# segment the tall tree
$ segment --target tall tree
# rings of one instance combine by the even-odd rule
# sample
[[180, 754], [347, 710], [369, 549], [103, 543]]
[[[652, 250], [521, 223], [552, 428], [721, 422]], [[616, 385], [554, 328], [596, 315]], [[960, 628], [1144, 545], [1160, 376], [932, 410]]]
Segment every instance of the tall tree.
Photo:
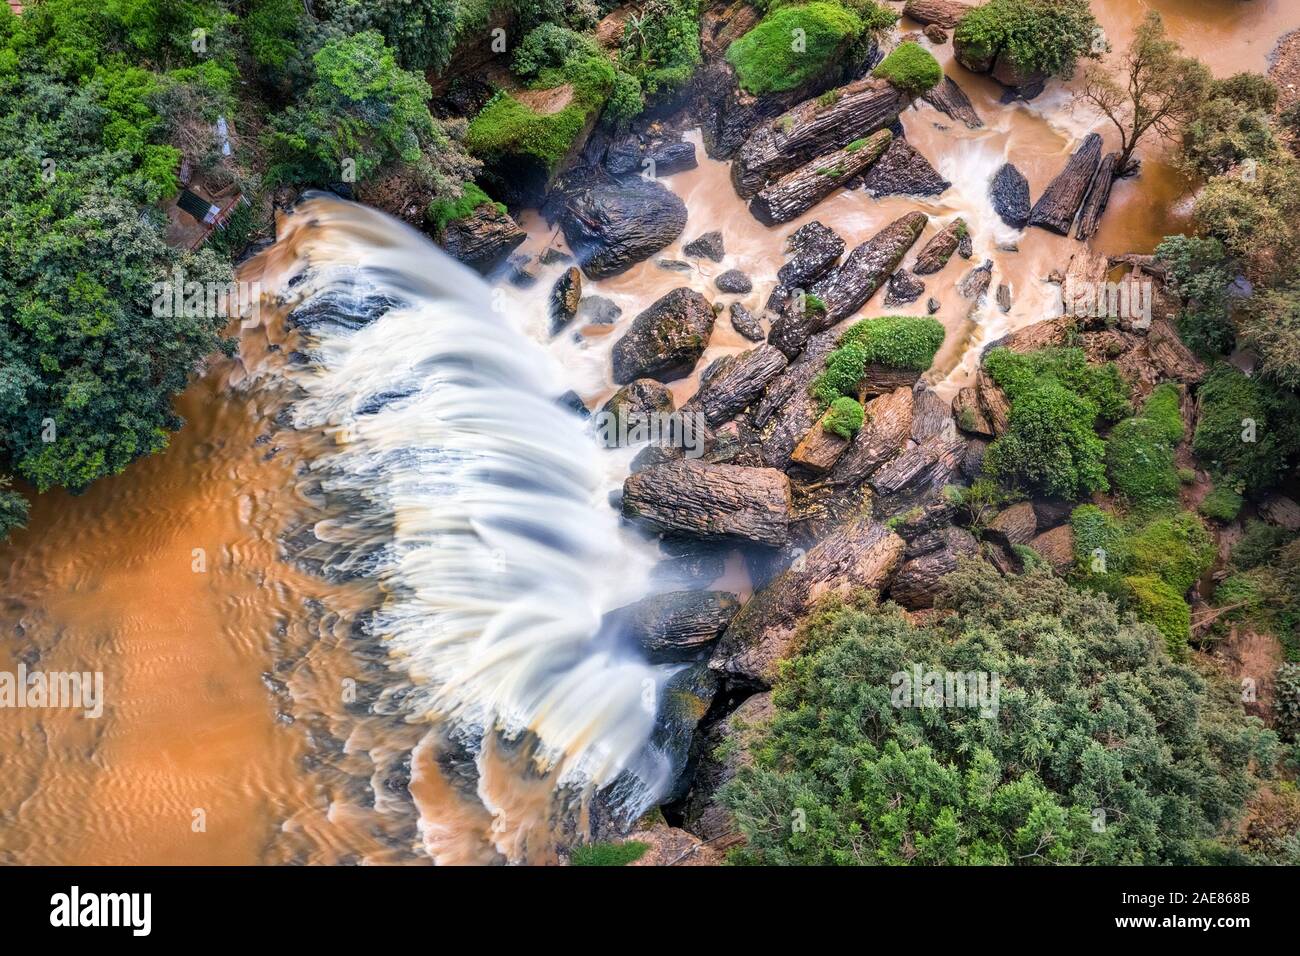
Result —
[[1152, 132], [1162, 137], [1172, 137], [1194, 116], [1206, 96], [1212, 80], [1211, 71], [1196, 59], [1182, 55], [1181, 47], [1167, 36], [1161, 15], [1151, 10], [1137, 29], [1127, 50], [1121, 58], [1117, 77], [1105, 63], [1089, 64], [1084, 72], [1080, 101], [1096, 108], [1112, 122], [1120, 134], [1121, 150], [1115, 168], [1119, 176], [1133, 171], [1132, 157], [1140, 142]]

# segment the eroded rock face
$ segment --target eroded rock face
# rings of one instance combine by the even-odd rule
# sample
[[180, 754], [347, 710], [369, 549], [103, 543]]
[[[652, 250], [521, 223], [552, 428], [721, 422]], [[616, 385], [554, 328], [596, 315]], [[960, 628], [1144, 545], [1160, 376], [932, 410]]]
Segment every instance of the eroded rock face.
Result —
[[671, 391], [659, 382], [649, 378], [635, 380], [621, 388], [602, 406], [601, 413], [625, 419], [630, 415], [644, 415], [652, 413], [672, 413], [675, 403]]
[[721, 231], [715, 230], [703, 234], [686, 244], [683, 249], [685, 255], [697, 258], [707, 258], [715, 262], [721, 262], [725, 254], [724, 240]]
[[766, 337], [761, 324], [740, 302], [732, 302], [729, 308], [732, 327], [743, 337], [753, 342], [761, 342]]
[[922, 98], [951, 118], [963, 123], [970, 129], [982, 128], [983, 123], [971, 102], [959, 85], [946, 75], [940, 84], [923, 94]]
[[578, 268], [570, 267], [559, 277], [553, 287], [548, 300], [551, 336], [557, 334], [577, 315], [582, 296], [582, 275]]
[[1014, 228], [1023, 229], [1028, 225], [1031, 210], [1029, 186], [1026, 178], [1012, 163], [1006, 163], [998, 169], [991, 182], [990, 191], [992, 202], [995, 210], [1004, 223]]
[[971, 5], [950, 0], [907, 0], [903, 9], [903, 15], [922, 25], [936, 25], [942, 28], [951, 30], [955, 27], [963, 15], [971, 9]]
[[939, 231], [923, 246], [911, 270], [917, 275], [927, 275], [940, 271], [947, 263], [957, 249], [962, 238], [968, 235], [968, 228], [964, 220], [959, 217]]
[[925, 291], [925, 283], [907, 270], [898, 270], [891, 277], [888, 283], [884, 304], [888, 307], [898, 306], [916, 301]]
[[778, 270], [777, 277], [780, 284], [787, 288], [804, 288], [821, 277], [837, 263], [845, 248], [844, 240], [823, 224], [814, 220], [797, 229], [787, 240], [787, 262]]
[[1049, 184], [1030, 212], [1029, 224], [1050, 230], [1061, 235], [1068, 234], [1092, 182], [1101, 159], [1102, 140], [1099, 134], [1090, 133], [1072, 155], [1063, 170]]
[[683, 827], [722, 852], [744, 841], [730, 812], [716, 802], [717, 791], [735, 776], [739, 769], [751, 763], [749, 748], [759, 737], [774, 714], [770, 692], [761, 692], [748, 698], [732, 713], [708, 729], [701, 740], [700, 759], [683, 811]]
[[721, 591], [677, 591], [663, 594], [655, 594], [610, 613], [606, 618], [606, 626], [618, 629], [631, 636], [646, 653], [649, 660], [656, 663], [689, 661], [701, 657], [720, 635], [740, 608], [740, 602], [735, 594]]
[[695, 396], [683, 407], [687, 410], [700, 410], [709, 424], [717, 425], [728, 420], [747, 407], [761, 396], [769, 383], [785, 369], [788, 361], [782, 352], [770, 345], [765, 344], [736, 355], [722, 358], [710, 370]]
[[834, 530], [802, 559], [747, 602], [725, 631], [710, 660], [711, 668], [731, 677], [770, 687], [777, 672], [778, 661], [790, 655], [799, 622], [816, 602], [828, 594], [847, 595], [863, 588], [883, 589], [900, 562], [905, 546], [902, 538], [868, 518], [859, 518]]
[[770, 226], [795, 219], [881, 158], [892, 139], [890, 130], [879, 130], [862, 142], [825, 154], [767, 184], [750, 201], [749, 210], [761, 222]]
[[904, 139], [895, 138], [882, 156], [870, 167], [864, 178], [864, 190], [876, 198], [894, 195], [933, 196], [940, 194], [950, 187], [951, 183], [940, 176], [928, 160]]
[[723, 538], [779, 546], [788, 539], [791, 508], [790, 482], [784, 473], [773, 469], [718, 464], [708, 465], [685, 459], [653, 466], [630, 476], [624, 483], [622, 505], [624, 516], [658, 531], [680, 533], [702, 538]]
[[915, 610], [933, 607], [935, 599], [942, 587], [943, 578], [957, 569], [959, 562], [978, 554], [978, 543], [968, 531], [954, 527], [945, 527], [923, 535], [908, 543], [905, 560], [890, 586], [890, 598], [906, 608]]
[[597, 185], [582, 189], [567, 197], [560, 219], [565, 238], [587, 276], [593, 279], [601, 279], [620, 274], [635, 264], [646, 259], [675, 240], [684, 229], [687, 215], [683, 201], [657, 181], [635, 178], [621, 183]]
[[752, 291], [752, 281], [748, 275], [739, 269], [730, 269], [722, 273], [715, 278], [715, 285], [721, 292], [733, 294], [744, 294]]
[[449, 222], [437, 238], [439, 244], [454, 258], [485, 274], [502, 261], [527, 238], [526, 234], [509, 215], [500, 211], [493, 204], [487, 203], [478, 207], [468, 216]]
[[637, 378], [652, 378], [667, 382], [691, 373], [707, 345], [716, 318], [712, 305], [697, 292], [684, 287], [672, 290], [636, 317], [628, 331], [614, 346], [612, 354], [614, 382], [625, 384]]

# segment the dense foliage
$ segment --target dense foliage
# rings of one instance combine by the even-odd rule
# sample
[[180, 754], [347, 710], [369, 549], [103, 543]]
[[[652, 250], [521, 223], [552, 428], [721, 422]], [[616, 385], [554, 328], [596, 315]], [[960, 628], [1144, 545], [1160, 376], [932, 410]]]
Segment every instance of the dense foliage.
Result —
[[750, 93], [761, 94], [794, 89], [820, 74], [840, 59], [865, 30], [864, 22], [856, 13], [835, 2], [817, 0], [805, 5], [781, 7], [769, 13], [753, 28], [729, 47], [726, 56], [735, 69], [740, 86]]
[[1112, 490], [1138, 508], [1151, 509], [1167, 505], [1176, 501], [1181, 485], [1174, 462], [1174, 450], [1183, 437], [1184, 427], [1179, 405], [1179, 393], [1172, 384], [1158, 386], [1139, 415], [1123, 420], [1114, 427], [1106, 441], [1106, 468]]
[[894, 368], [924, 371], [929, 368], [946, 334], [943, 324], [929, 317], [883, 317], [857, 322], [842, 334], [837, 347], [827, 358], [825, 368], [812, 383], [812, 393], [828, 405], [837, 397], [854, 393], [869, 365], [878, 364]]
[[1155, 255], [1168, 269], [1169, 287], [1180, 299], [1183, 306], [1178, 316], [1178, 330], [1183, 341], [1196, 352], [1207, 355], [1221, 355], [1231, 350], [1236, 334], [1230, 315], [1229, 290], [1236, 271], [1220, 239], [1178, 235], [1165, 238], [1156, 249]]
[[1095, 56], [1094, 40], [1098, 26], [1086, 0], [991, 0], [967, 12], [958, 23], [952, 41], [963, 51], [962, 55], [977, 61], [992, 61], [995, 57], [1004, 56], [1022, 73], [1067, 77], [1072, 75], [1079, 57]]
[[1300, 399], [1258, 377], [1249, 377], [1228, 363], [1220, 363], [1208, 373], [1200, 388], [1200, 413], [1193, 440], [1193, 448], [1203, 460], [1240, 482], [1246, 491], [1259, 491], [1273, 486], [1300, 452]]
[[[857, 606], [834, 606], [811, 620], [802, 652], [787, 664], [774, 693], [775, 717], [751, 751], [753, 758], [721, 792], [748, 841], [737, 862], [772, 864], [906, 864], [1197, 863], [1213, 856], [1254, 789], [1250, 763], [1271, 766], [1276, 740], [1256, 720], [1244, 718], [1229, 689], [1166, 657], [1157, 631], [1124, 620], [1105, 596], [1076, 591], [1043, 571], [1007, 580], [981, 564], [948, 575], [940, 607], [957, 612], [917, 627], [896, 610]], [[958, 707], [898, 707], [890, 701], [896, 674], [922, 671], [983, 672], [1000, 678], [995, 715]]]
[[1109, 487], [1104, 466], [1104, 445], [1095, 430], [1099, 422], [1113, 421], [1128, 409], [1127, 390], [1112, 363], [1100, 366], [1089, 365], [1080, 349], [1054, 349], [1023, 355], [996, 348], [985, 357], [984, 368], [1010, 400], [1009, 429], [990, 446], [985, 461], [985, 471], [1006, 485], [1072, 499]]
[[873, 75], [887, 80], [900, 90], [911, 95], [918, 95], [931, 89], [944, 78], [942, 68], [932, 54], [915, 42], [907, 41], [895, 48], [874, 70]]

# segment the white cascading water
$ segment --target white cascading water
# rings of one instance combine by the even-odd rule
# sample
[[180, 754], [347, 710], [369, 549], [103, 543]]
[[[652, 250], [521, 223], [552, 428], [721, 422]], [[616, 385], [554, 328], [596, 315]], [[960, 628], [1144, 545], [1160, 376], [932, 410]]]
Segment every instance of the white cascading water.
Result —
[[315, 227], [299, 249], [308, 264], [304, 306], [369, 295], [398, 303], [367, 324], [314, 319], [305, 345], [311, 361], [290, 373], [306, 394], [294, 405], [295, 427], [333, 433], [337, 444], [309, 466], [327, 496], [348, 502], [341, 516], [317, 523], [316, 537], [336, 544], [355, 570], [379, 581], [387, 597], [368, 627], [415, 684], [405, 703], [409, 713], [440, 717], [483, 734], [534, 735], [533, 763], [561, 785], [601, 787], [618, 779], [630, 814], [649, 808], [668, 780], [668, 760], [648, 746], [655, 719], [655, 692], [671, 669], [649, 665], [617, 635], [600, 633], [603, 613], [643, 595], [648, 565], [608, 504], [601, 452], [580, 419], [555, 402], [566, 386], [551, 356], [494, 309], [487, 284], [411, 229], [375, 210], [316, 195], [294, 212]]

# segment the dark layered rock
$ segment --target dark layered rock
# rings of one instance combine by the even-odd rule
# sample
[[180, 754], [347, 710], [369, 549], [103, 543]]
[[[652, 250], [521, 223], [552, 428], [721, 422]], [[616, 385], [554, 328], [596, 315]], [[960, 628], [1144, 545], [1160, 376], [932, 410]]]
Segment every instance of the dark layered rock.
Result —
[[1076, 238], [1080, 240], [1088, 240], [1094, 235], [1099, 227], [1101, 218], [1108, 204], [1119, 156], [1118, 152], [1110, 152], [1102, 159], [1097, 168], [1084, 199], [1076, 232]]
[[669, 292], [636, 317], [628, 331], [615, 345], [612, 352], [613, 380], [618, 384], [625, 384], [637, 378], [647, 377], [667, 381], [690, 374], [707, 346], [715, 319], [713, 307], [702, 295], [688, 288], [678, 288]]
[[897, 268], [905, 254], [916, 241], [928, 220], [924, 213], [914, 211], [900, 217], [853, 251], [841, 266], [833, 270], [815, 284], [812, 291], [827, 306], [825, 311], [811, 309], [785, 312], [773, 322], [769, 341], [792, 357], [801, 351], [811, 336], [831, 327], [859, 310]]
[[1055, 319], [1043, 320], [1021, 328], [986, 346], [985, 354], [993, 348], [1005, 348], [1018, 354], [1026, 354], [1048, 348], [1055, 348], [1067, 345], [1073, 336], [1075, 329], [1075, 321], [1067, 317], [1060, 317]]
[[880, 130], [861, 142], [824, 155], [767, 184], [750, 200], [749, 209], [757, 219], [768, 226], [789, 221], [801, 215], [880, 158], [893, 138], [890, 130]]
[[[689, 762], [695, 735], [702, 719], [709, 711], [720, 688], [719, 675], [704, 662], [684, 666], [668, 677], [659, 696], [650, 744], [666, 756], [672, 769], [671, 781], [661, 798], [666, 802], [674, 802], [685, 797], [689, 781]], [[670, 865], [677, 856], [664, 856], [660, 865]], [[683, 831], [673, 831], [684, 837], [690, 837]]]
[[871, 166], [864, 178], [863, 188], [869, 194], [878, 198], [892, 195], [931, 196], [939, 195], [950, 187], [951, 183], [938, 174], [930, 162], [904, 139], [895, 138], [878, 161]]
[[936, 597], [943, 585], [943, 578], [957, 569], [959, 561], [975, 556], [978, 552], [978, 543], [968, 531], [954, 527], [947, 527], [924, 535], [909, 543], [906, 552], [906, 559], [890, 585], [890, 598], [905, 608], [916, 610], [934, 607]]
[[1058, 573], [1064, 573], [1074, 565], [1074, 534], [1069, 524], [1062, 524], [1035, 536], [1026, 545]]
[[684, 254], [696, 258], [708, 258], [715, 262], [721, 262], [725, 254], [723, 237], [721, 231], [715, 230], [703, 234], [685, 245], [683, 249]]
[[619, 389], [605, 403], [600, 410], [602, 414], [614, 416], [624, 421], [634, 414], [643, 416], [655, 413], [665, 414], [674, 411], [675, 401], [671, 391], [661, 383], [652, 379], [642, 378], [633, 381]]
[[558, 278], [551, 291], [548, 301], [550, 324], [550, 334], [554, 336], [573, 320], [579, 310], [582, 294], [582, 273], [577, 267], [570, 267]]
[[1006, 433], [1009, 428], [1010, 405], [1004, 393], [987, 373], [981, 369], [977, 374], [976, 383], [976, 392], [980, 408], [993, 436], [1000, 436]]
[[991, 260], [986, 260], [980, 266], [972, 268], [958, 283], [956, 287], [959, 294], [970, 300], [979, 301], [986, 293], [991, 281], [993, 264]]
[[917, 275], [927, 275], [940, 271], [947, 263], [957, 248], [962, 238], [968, 234], [968, 228], [964, 220], [960, 217], [951, 222], [936, 234], [922, 247], [911, 269]]
[[636, 178], [623, 183], [594, 185], [567, 196], [560, 219], [565, 238], [586, 275], [593, 279], [603, 279], [619, 274], [668, 245], [680, 235], [686, 223], [686, 209], [682, 200], [658, 182]]
[[910, 436], [913, 442], [922, 444], [935, 437], [951, 437], [954, 433], [954, 426], [952, 418], [951, 402], [942, 398], [933, 388], [923, 384], [917, 384], [913, 390], [913, 404]]
[[968, 129], [977, 130], [984, 125], [970, 100], [953, 79], [945, 75], [944, 82], [919, 96], [938, 111], [966, 125]]
[[886, 295], [884, 301], [885, 306], [892, 307], [914, 302], [925, 292], [925, 283], [906, 270], [900, 269], [891, 276], [887, 285]]
[[1278, 493], [1271, 492], [1263, 496], [1258, 505], [1258, 510], [1261, 518], [1265, 521], [1291, 532], [1300, 531], [1300, 505], [1290, 498]]
[[1030, 211], [1029, 224], [1063, 235], [1068, 234], [1095, 174], [1101, 158], [1102, 138], [1097, 133], [1090, 133], [1072, 155], [1063, 170], [1051, 182]]
[[906, 450], [873, 474], [868, 482], [876, 494], [877, 513], [882, 515], [897, 513], [939, 492], [945, 484], [949, 484], [960, 467], [965, 450], [965, 440], [959, 436], [949, 437], [938, 436]]
[[774, 713], [770, 691], [750, 696], [733, 712], [707, 730], [701, 739], [700, 760], [693, 778], [690, 791], [683, 806], [683, 827], [719, 851], [724, 851], [744, 841], [743, 837], [731, 813], [717, 801], [716, 794], [721, 787], [735, 777], [740, 769], [752, 763], [750, 748], [756, 744]]
[[732, 327], [743, 337], [754, 342], [764, 341], [765, 335], [760, 322], [740, 302], [732, 302], [729, 308]]
[[952, 412], [958, 428], [964, 432], [989, 437], [994, 437], [993, 427], [983, 409], [979, 400], [977, 387], [972, 386], [961, 388], [953, 398]]
[[769, 383], [785, 369], [787, 362], [785, 355], [771, 345], [765, 344], [739, 354], [722, 358], [701, 385], [695, 396], [688, 402], [685, 408], [702, 412], [709, 425], [717, 425], [733, 417], [761, 396]]
[[990, 190], [991, 199], [995, 210], [1004, 223], [1014, 228], [1023, 229], [1028, 225], [1031, 211], [1030, 196], [1028, 181], [1012, 163], [1006, 163], [999, 168], [991, 181]]
[[467, 216], [447, 223], [437, 238], [438, 243], [451, 256], [483, 274], [490, 271], [526, 240], [527, 235], [508, 214], [501, 212], [494, 204], [484, 203]]
[[901, 387], [874, 399], [865, 406], [865, 423], [836, 462], [827, 479], [833, 485], [848, 488], [860, 486], [878, 469], [897, 455], [910, 439], [914, 397], [911, 387]]
[[863, 589], [884, 589], [901, 559], [905, 545], [901, 538], [870, 518], [859, 518], [837, 528], [786, 571], [748, 601], [723, 634], [710, 659], [710, 667], [730, 677], [769, 686], [776, 676], [777, 662], [791, 654], [799, 624], [816, 602], [831, 594], [847, 596]]
[[803, 288], [820, 278], [837, 263], [845, 248], [845, 241], [833, 231], [818, 221], [812, 221], [795, 230], [786, 241], [787, 262], [777, 272], [778, 282], [785, 288]]
[[745, 199], [753, 197], [768, 182], [835, 150], [843, 149], [853, 142], [892, 125], [907, 102], [907, 97], [885, 81], [867, 78], [844, 86], [833, 103], [824, 105], [816, 100], [806, 100], [776, 119], [758, 126], [740, 148], [732, 163], [731, 176], [738, 195]]
[[1007, 547], [1027, 544], [1037, 535], [1038, 519], [1032, 503], [1025, 500], [1000, 511], [988, 525], [985, 531], [986, 537]]
[[812, 380], [823, 370], [826, 356], [835, 348], [838, 334], [828, 331], [813, 337], [802, 354], [790, 364], [782, 375], [770, 383], [766, 392], [749, 417], [752, 425], [759, 431], [761, 456], [764, 465], [784, 470], [790, 465], [793, 452], [798, 443], [822, 414], [821, 404], [809, 391]]
[[651, 579], [660, 585], [679, 588], [703, 588], [724, 575], [725, 571], [725, 559], [720, 553], [710, 553], [688, 554], [662, 560], [651, 571]]
[[1005, 283], [999, 283], [996, 290], [996, 300], [1000, 310], [1004, 313], [1010, 312], [1012, 304], [1012, 295], [1010, 286]]
[[903, 8], [903, 15], [922, 25], [936, 25], [945, 29], [953, 29], [964, 15], [972, 9], [972, 5], [949, 0], [907, 0]]
[[695, 145], [689, 141], [680, 140], [670, 142], [654, 143], [646, 151], [642, 160], [643, 167], [647, 161], [651, 164], [649, 174], [658, 177], [666, 176], [696, 168], [698, 164]]
[[590, 324], [597, 325], [613, 325], [622, 314], [622, 309], [610, 299], [597, 295], [591, 295], [582, 299], [579, 303], [577, 316]]
[[752, 281], [748, 275], [739, 269], [731, 269], [722, 273], [715, 278], [715, 285], [721, 292], [733, 294], [745, 294], [752, 290]]
[[651, 596], [612, 612], [606, 618], [606, 626], [630, 635], [645, 652], [649, 660], [656, 663], [689, 661], [700, 657], [717, 639], [739, 610], [740, 602], [735, 594], [721, 591], [677, 591]]
[[743, 540], [777, 546], [784, 544], [788, 537], [791, 506], [790, 484], [785, 475], [776, 469], [704, 464], [688, 460], [661, 464], [632, 475], [624, 482], [622, 503], [623, 515], [655, 530], [711, 538]]
[[[378, 319], [391, 310], [403, 306], [401, 300], [368, 284], [359, 273], [355, 282], [342, 283], [311, 296], [287, 315], [286, 322], [290, 328], [313, 331], [328, 325], [356, 330]], [[293, 364], [307, 364], [306, 355], [300, 360], [293, 357], [304, 353], [290, 353]]]

